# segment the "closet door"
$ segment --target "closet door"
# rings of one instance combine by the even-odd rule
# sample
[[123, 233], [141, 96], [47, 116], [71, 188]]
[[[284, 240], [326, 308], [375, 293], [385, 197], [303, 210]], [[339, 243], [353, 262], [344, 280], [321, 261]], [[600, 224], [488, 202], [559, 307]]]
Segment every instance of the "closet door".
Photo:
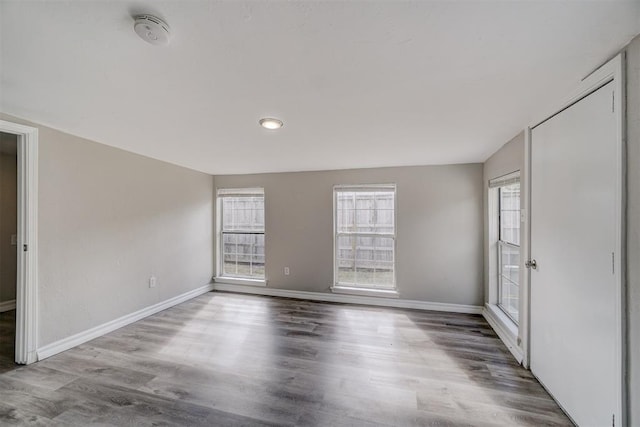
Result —
[[531, 135], [531, 257], [537, 263], [530, 268], [531, 369], [534, 374], [579, 426], [611, 426], [614, 418], [620, 421], [620, 399], [619, 329], [621, 320], [615, 263], [618, 227], [617, 209], [618, 155], [616, 116], [613, 110], [615, 85], [610, 82], [533, 129]]

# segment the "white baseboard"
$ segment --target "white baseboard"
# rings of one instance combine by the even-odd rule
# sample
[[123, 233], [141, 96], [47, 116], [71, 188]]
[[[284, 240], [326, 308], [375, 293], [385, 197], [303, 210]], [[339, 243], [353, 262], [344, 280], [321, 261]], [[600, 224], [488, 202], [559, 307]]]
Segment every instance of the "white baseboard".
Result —
[[47, 345], [42, 347], [38, 348], [37, 353], [38, 360], [42, 360], [49, 357], [72, 348], [144, 318], [161, 311], [213, 290], [213, 285], [209, 284], [145, 308], [76, 334]]
[[12, 310], [16, 309], [16, 300], [14, 299], [15, 300], [3, 301], [5, 302], [0, 302], [0, 312], [3, 312]]
[[512, 331], [490, 306], [486, 305], [482, 312], [483, 316], [515, 358], [520, 365], [523, 360], [523, 353], [517, 342], [517, 332]]
[[309, 300], [344, 303], [415, 309], [474, 314], [482, 314], [483, 310], [481, 306], [442, 303], [403, 299], [374, 297], [340, 294], [290, 290], [262, 287], [257, 287], [238, 285], [234, 285], [219, 283], [214, 283], [213, 290], [282, 297]]

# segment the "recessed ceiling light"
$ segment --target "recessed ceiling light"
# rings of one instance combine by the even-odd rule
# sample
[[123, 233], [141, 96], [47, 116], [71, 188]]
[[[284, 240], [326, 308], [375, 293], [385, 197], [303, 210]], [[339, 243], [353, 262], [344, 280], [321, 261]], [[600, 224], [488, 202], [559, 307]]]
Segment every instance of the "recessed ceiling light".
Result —
[[259, 123], [263, 128], [271, 130], [275, 130], [280, 128], [283, 126], [283, 122], [281, 120], [273, 118], [263, 118], [259, 120]]

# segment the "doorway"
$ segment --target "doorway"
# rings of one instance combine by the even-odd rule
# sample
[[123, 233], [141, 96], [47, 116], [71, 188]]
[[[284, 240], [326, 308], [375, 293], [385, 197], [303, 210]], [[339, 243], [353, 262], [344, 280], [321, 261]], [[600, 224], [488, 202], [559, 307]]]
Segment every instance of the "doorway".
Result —
[[15, 360], [16, 303], [17, 275], [17, 152], [18, 140], [16, 135], [0, 132], [0, 373], [16, 367]]
[[17, 165], [16, 169], [17, 183], [17, 224], [15, 236], [16, 273], [15, 316], [15, 343], [14, 362], [20, 364], [28, 364], [37, 361], [37, 332], [38, 320], [37, 311], [38, 303], [37, 299], [38, 291], [38, 235], [37, 231], [38, 195], [38, 129], [33, 127], [2, 120], [0, 120], [0, 132], [11, 135], [17, 139]]

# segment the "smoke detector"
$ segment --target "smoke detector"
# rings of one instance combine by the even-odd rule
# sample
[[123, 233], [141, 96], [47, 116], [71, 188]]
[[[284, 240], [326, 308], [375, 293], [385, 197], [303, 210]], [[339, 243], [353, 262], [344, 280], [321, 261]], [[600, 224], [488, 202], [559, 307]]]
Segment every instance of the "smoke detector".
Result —
[[144, 14], [146, 15], [139, 15], [134, 17], [134, 30], [142, 39], [151, 44], [156, 45], [164, 45], [168, 44], [170, 37], [170, 29], [167, 23], [155, 16]]

